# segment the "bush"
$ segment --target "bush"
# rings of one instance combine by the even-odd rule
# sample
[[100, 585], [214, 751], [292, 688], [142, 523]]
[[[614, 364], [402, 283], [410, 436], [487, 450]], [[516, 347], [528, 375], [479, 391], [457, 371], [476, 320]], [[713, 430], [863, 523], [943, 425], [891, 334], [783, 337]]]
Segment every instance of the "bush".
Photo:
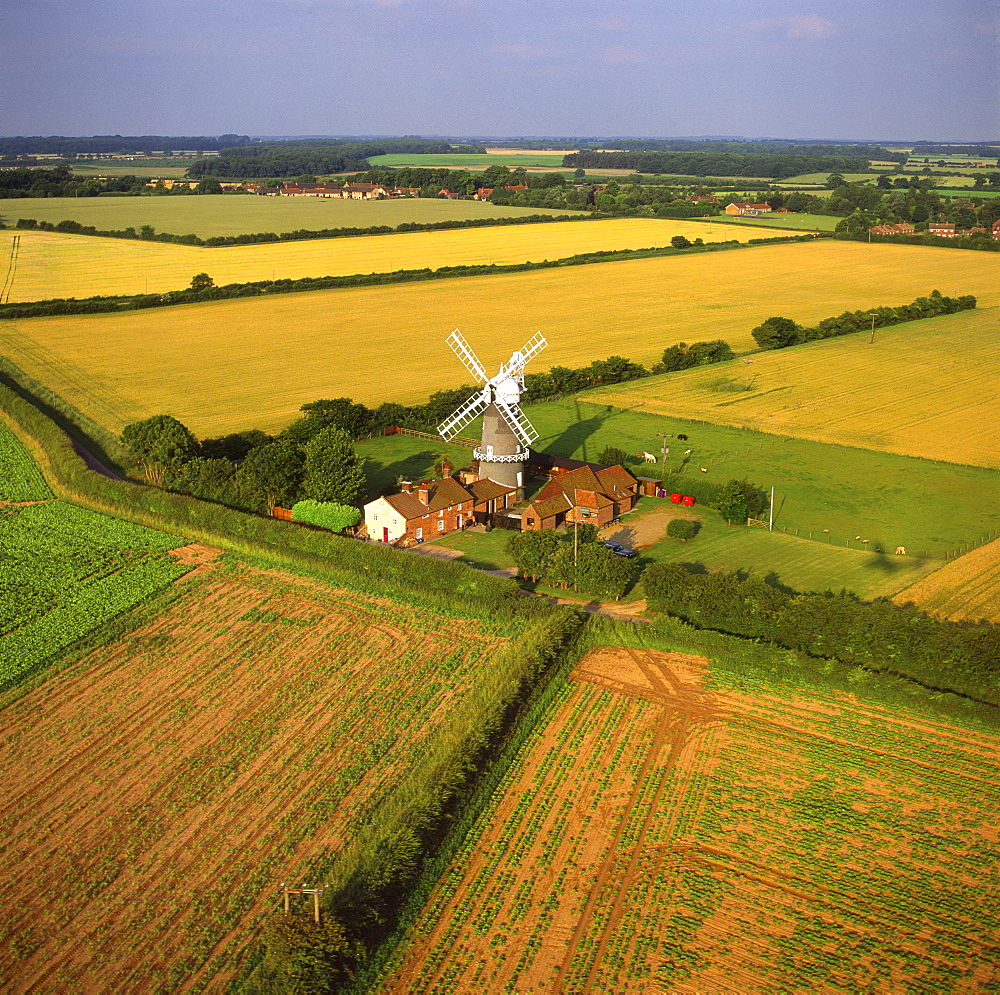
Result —
[[291, 510], [292, 520], [318, 526], [334, 532], [338, 532], [357, 524], [361, 516], [360, 510], [352, 506], [340, 504], [333, 502], [322, 502], [310, 499], [306, 499], [295, 503]]
[[701, 524], [698, 520], [678, 519], [674, 519], [669, 522], [667, 529], [667, 535], [674, 538], [684, 541], [688, 541], [694, 538], [700, 530]]

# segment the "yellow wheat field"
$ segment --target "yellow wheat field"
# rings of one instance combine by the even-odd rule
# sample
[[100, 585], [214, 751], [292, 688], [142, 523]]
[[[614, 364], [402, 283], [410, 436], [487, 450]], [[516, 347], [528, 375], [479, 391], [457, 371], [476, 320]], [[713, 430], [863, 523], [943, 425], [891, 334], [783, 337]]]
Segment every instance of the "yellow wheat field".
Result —
[[579, 253], [606, 250], [668, 246], [675, 235], [715, 242], [802, 233], [670, 220], [618, 219], [493, 227], [211, 248], [32, 231], [0, 233], [0, 267], [6, 267], [12, 237], [20, 234], [20, 246], [9, 301], [30, 301], [54, 298], [164, 292], [186, 288], [194, 275], [206, 271], [218, 284], [343, 275], [471, 264], [505, 264], [564, 258]]
[[[323, 397], [348, 396], [373, 406], [383, 401], [420, 402], [434, 391], [469, 381], [468, 374], [444, 343], [449, 332], [458, 326], [490, 369], [539, 330], [550, 343], [532, 368], [579, 367], [616, 353], [651, 366], [673, 342], [724, 338], [738, 351], [755, 347], [749, 331], [769, 314], [787, 314], [807, 323], [852, 308], [907, 301], [936, 287], [948, 294], [971, 292], [997, 304], [1000, 297], [999, 259], [991, 254], [927, 248], [818, 241], [713, 253], [371, 288], [354, 288], [106, 315], [0, 321], [0, 352], [101, 423], [117, 431], [127, 422], [161, 412], [174, 414], [201, 436], [254, 427], [272, 431], [290, 422], [302, 404]], [[877, 370], [867, 358], [858, 362], [858, 382], [874, 382]], [[642, 402], [655, 382], [642, 381], [629, 405]], [[882, 353], [880, 362], [899, 364], [906, 355]]]
[[865, 332], [788, 349], [763, 352], [744, 359], [594, 391], [586, 396], [591, 401], [657, 413], [692, 417], [716, 423], [951, 462], [1000, 468], [1000, 420], [996, 415], [1000, 401], [1000, 308], [996, 305], [877, 330], [873, 344]]
[[913, 603], [930, 614], [955, 621], [977, 621], [983, 619], [1000, 624], [1000, 540], [995, 540], [951, 562], [902, 591], [892, 599], [899, 604]]

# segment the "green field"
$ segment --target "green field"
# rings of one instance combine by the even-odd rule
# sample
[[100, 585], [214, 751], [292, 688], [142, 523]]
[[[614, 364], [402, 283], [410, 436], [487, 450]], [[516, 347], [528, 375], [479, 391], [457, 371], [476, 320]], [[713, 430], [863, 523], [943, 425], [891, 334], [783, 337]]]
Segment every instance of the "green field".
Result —
[[[1000, 529], [1000, 472], [935, 462], [728, 427], [697, 423], [589, 403], [582, 398], [529, 406], [524, 410], [540, 434], [536, 449], [591, 461], [608, 445], [632, 453], [660, 451], [659, 433], [689, 435], [687, 442], [669, 441], [668, 471], [683, 465], [681, 473], [667, 473], [666, 488], [683, 492], [685, 481], [723, 483], [734, 477], [746, 478], [763, 489], [775, 487], [775, 527], [836, 546], [849, 542], [856, 548], [855, 535], [891, 552], [901, 545], [912, 555], [939, 554], [979, 539], [985, 532]], [[639, 473], [657, 468], [638, 462], [629, 468]], [[683, 454], [688, 447], [694, 451], [686, 464]]]
[[[993, 411], [1000, 374], [1000, 352], [997, 348], [998, 309], [995, 305], [876, 330], [874, 344], [864, 332], [780, 350], [764, 351], [741, 360], [591, 391], [587, 399], [623, 407], [808, 438], [820, 441], [1000, 469], [1000, 427]], [[793, 318], [795, 311], [776, 310]]]
[[11, 502], [43, 501], [51, 498], [53, 495], [37, 466], [20, 443], [4, 424], [0, 421], [0, 503]]
[[447, 221], [567, 213], [554, 210], [496, 206], [487, 202], [421, 198], [403, 198], [369, 202], [303, 197], [268, 197], [235, 194], [206, 196], [180, 195], [129, 197], [0, 199], [0, 221], [12, 227], [19, 217], [54, 223], [69, 219], [102, 230], [120, 230], [151, 225], [157, 231], [180, 235], [192, 233], [201, 237], [350, 227], [395, 226], [407, 222], [428, 223]]

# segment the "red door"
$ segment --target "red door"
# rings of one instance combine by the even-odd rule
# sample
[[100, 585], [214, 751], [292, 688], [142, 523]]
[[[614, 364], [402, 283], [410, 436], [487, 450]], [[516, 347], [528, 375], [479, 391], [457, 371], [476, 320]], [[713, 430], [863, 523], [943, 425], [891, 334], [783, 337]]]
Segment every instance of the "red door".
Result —
[[382, 541], [385, 543], [389, 543], [389, 531], [387, 527], [383, 527], [383, 537]]

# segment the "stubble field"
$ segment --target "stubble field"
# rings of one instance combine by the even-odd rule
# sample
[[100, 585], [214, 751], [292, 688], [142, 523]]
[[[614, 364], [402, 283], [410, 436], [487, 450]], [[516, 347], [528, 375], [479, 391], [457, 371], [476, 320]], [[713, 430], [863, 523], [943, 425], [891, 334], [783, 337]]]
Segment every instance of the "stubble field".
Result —
[[927, 248], [820, 241], [417, 284], [306, 293], [119, 314], [0, 322], [0, 348], [14, 363], [111, 430], [155, 413], [172, 413], [201, 436], [253, 428], [276, 430], [291, 421], [302, 404], [323, 397], [349, 396], [374, 406], [383, 401], [421, 402], [435, 391], [460, 384], [469, 377], [443, 343], [450, 330], [459, 327], [488, 368], [494, 368], [539, 329], [550, 343], [535, 367], [582, 366], [615, 353], [652, 366], [671, 343], [724, 338], [739, 352], [756, 347], [749, 331], [770, 314], [785, 313], [806, 324], [848, 309], [903, 302], [936, 288], [947, 294], [976, 293], [984, 306], [1000, 303], [1000, 261], [989, 254]]
[[949, 620], [977, 622], [983, 620], [1000, 624], [1000, 540], [995, 540], [960, 557], [900, 592], [893, 600], [901, 604], [912, 602], [931, 615]]
[[177, 235], [192, 233], [202, 237], [345, 227], [396, 226], [406, 222], [429, 223], [453, 220], [483, 219], [561, 213], [553, 210], [498, 206], [487, 202], [426, 198], [402, 198], [377, 201], [339, 200], [307, 197], [236, 195], [173, 195], [138, 197], [58, 198], [0, 199], [0, 218], [13, 227], [19, 217], [54, 223], [69, 219], [103, 230], [118, 230], [150, 224], [157, 230]]
[[874, 706], [840, 693], [776, 693], [774, 688], [707, 682], [704, 659], [678, 654], [621, 648], [593, 651], [578, 665], [569, 684], [519, 758], [462, 851], [439, 881], [379, 990], [385, 992], [576, 992], [851, 990], [991, 991], [1000, 980], [995, 944], [999, 880], [994, 859], [1000, 803], [989, 787], [1000, 773], [1000, 738]]
[[[687, 417], [812, 440], [1000, 469], [1000, 424], [991, 412], [997, 401], [1000, 378], [1000, 351], [997, 347], [1000, 316], [995, 294], [987, 292], [977, 309], [876, 330], [874, 344], [864, 332], [783, 350], [764, 351], [748, 358], [588, 392], [586, 400], [658, 414]], [[904, 303], [896, 297], [885, 303]], [[775, 308], [775, 313], [796, 314]]]
[[[186, 288], [195, 274], [207, 271], [217, 284], [346, 275], [449, 266], [523, 263], [562, 258], [585, 252], [669, 246], [672, 237], [679, 234], [708, 241], [745, 240], [777, 233], [752, 228], [745, 230], [719, 225], [694, 225], [690, 222], [635, 219], [566, 222], [310, 240], [212, 248], [30, 231], [23, 232], [9, 300], [23, 301], [100, 295], [158, 293]], [[5, 262], [12, 233], [0, 232], [0, 258]]]
[[[367, 808], [395, 784], [425, 740], [473, 680], [483, 654], [502, 641], [480, 625], [258, 569], [204, 562], [175, 599], [129, 635], [95, 649], [17, 700], [1, 699], [3, 797], [0, 822], [6, 853], [1, 880], [7, 899], [0, 946], [0, 986], [7, 992], [52, 991], [224, 990], [257, 936], [262, 917], [276, 908], [279, 882], [306, 880], [324, 857], [350, 843]], [[199, 561], [211, 561], [212, 550], [189, 551]]]

